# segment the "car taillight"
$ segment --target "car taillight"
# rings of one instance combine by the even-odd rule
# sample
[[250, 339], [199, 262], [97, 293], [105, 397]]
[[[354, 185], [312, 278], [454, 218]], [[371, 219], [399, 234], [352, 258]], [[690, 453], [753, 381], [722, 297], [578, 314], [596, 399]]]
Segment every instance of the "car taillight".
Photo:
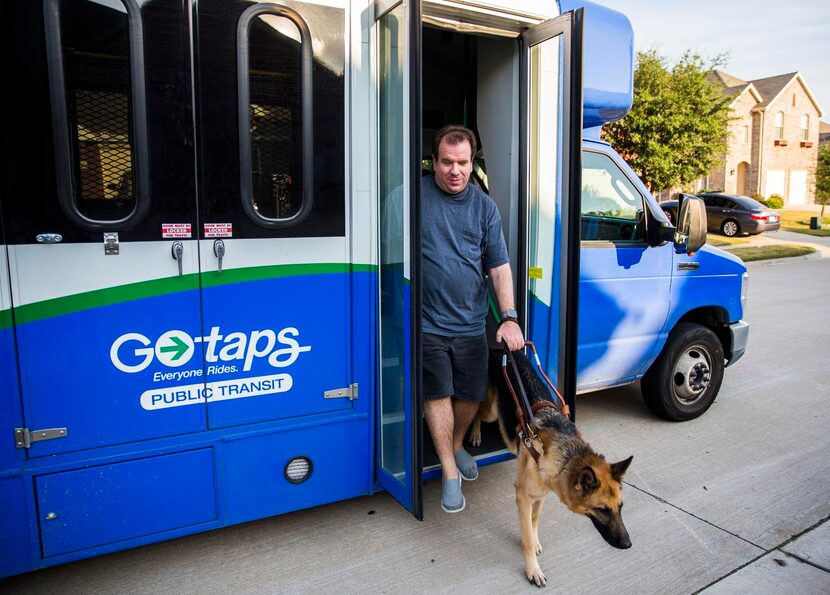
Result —
[[752, 219], [760, 221], [766, 221], [769, 215], [766, 213], [751, 213], [750, 215]]

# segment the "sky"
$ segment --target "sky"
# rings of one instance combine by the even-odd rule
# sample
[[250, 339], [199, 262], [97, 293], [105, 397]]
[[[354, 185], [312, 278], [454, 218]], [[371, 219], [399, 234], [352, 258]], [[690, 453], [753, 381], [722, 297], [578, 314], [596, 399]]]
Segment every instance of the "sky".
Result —
[[727, 63], [721, 69], [741, 79], [750, 80], [799, 71], [822, 109], [822, 120], [830, 123], [830, 2], [826, 0], [791, 0], [787, 2], [767, 0], [702, 0], [698, 1], [648, 0], [592, 0], [598, 3], [623, 13], [631, 20], [637, 50], [655, 49], [673, 61], [689, 48], [708, 58], [727, 53]]

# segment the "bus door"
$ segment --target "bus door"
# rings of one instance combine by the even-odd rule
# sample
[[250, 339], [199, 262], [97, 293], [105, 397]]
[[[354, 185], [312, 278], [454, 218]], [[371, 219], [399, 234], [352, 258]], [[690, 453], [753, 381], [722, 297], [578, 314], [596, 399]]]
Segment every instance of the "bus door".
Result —
[[159, 416], [153, 405], [175, 397], [159, 389], [170, 384], [168, 374], [202, 367], [191, 345], [181, 338], [199, 330], [199, 298], [195, 234], [195, 207], [192, 116], [186, 12], [179, 1], [161, 0], [140, 4], [134, 0], [47, 0], [40, 2], [21, 0], [4, 4], [3, 69], [14, 90], [2, 93], [2, 140], [4, 151], [2, 178], [3, 224], [8, 245], [13, 323], [15, 328], [24, 424], [14, 432], [16, 445], [35, 457], [202, 430], [206, 427], [204, 407], [176, 407]]
[[351, 347], [351, 270], [345, 194], [344, 8], [289, 1], [279, 4], [221, 0], [202, 0], [195, 4], [197, 33], [197, 122], [199, 153], [200, 246], [203, 319], [200, 341], [203, 352], [208, 423], [210, 428], [352, 411], [360, 387], [353, 385]]
[[421, 305], [420, 282], [420, 179], [421, 175], [420, 56], [421, 21], [419, 0], [375, 2], [374, 40], [377, 147], [377, 185], [379, 232], [379, 388], [377, 468], [376, 481], [419, 519], [423, 516], [421, 495], [422, 473], [422, 432], [420, 318]]
[[519, 220], [526, 225], [526, 231], [519, 234], [525, 248], [517, 292], [525, 297], [526, 335], [539, 345], [545, 368], [575, 413], [579, 257], [582, 108], [582, 9], [546, 21], [522, 33], [521, 66], [520, 165], [524, 213]]

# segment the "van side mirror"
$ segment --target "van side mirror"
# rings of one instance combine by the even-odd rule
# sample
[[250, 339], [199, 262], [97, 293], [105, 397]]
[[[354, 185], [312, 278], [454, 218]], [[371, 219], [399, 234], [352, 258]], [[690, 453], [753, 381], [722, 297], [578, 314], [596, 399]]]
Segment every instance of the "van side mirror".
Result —
[[677, 253], [685, 252], [690, 255], [698, 250], [706, 243], [707, 235], [707, 216], [704, 202], [696, 196], [681, 194], [678, 201], [678, 214], [676, 227], [673, 240]]

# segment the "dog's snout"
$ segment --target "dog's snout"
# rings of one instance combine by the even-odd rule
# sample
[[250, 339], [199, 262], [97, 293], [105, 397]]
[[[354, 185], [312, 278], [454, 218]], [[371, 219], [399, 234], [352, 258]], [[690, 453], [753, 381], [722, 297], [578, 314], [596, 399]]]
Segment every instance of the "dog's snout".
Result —
[[629, 549], [632, 544], [629, 536], [626, 532], [617, 543], [613, 544], [615, 548], [622, 549]]

